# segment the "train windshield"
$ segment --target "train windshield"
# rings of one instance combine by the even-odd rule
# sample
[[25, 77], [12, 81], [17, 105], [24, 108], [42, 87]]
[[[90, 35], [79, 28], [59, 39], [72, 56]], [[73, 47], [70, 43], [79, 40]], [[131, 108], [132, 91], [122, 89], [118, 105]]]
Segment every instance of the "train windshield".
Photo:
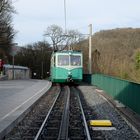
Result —
[[61, 66], [68, 66], [69, 64], [69, 55], [58, 55], [58, 65]]
[[81, 64], [81, 56], [75, 55], [71, 55], [70, 57], [71, 65], [74, 66], [80, 66]]

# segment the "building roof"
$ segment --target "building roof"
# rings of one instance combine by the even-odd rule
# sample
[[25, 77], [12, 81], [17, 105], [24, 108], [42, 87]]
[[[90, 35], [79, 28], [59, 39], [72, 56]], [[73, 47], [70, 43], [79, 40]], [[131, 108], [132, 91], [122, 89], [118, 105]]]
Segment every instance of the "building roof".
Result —
[[[25, 69], [26, 70], [30, 68], [27, 67], [14, 65], [14, 69]], [[7, 68], [12, 69], [13, 67], [13, 65], [8, 64], [4, 64], [4, 68]]]

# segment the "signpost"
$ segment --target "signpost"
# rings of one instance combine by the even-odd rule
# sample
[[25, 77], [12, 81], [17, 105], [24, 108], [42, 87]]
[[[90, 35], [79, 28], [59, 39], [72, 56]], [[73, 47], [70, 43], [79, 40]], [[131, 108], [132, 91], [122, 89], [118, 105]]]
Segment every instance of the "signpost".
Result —
[[2, 75], [3, 67], [4, 63], [2, 59], [0, 59], [0, 75]]
[[12, 67], [13, 73], [13, 81], [14, 79], [14, 57], [16, 54], [18, 50], [17, 43], [13, 43], [12, 46], [11, 53], [10, 53], [12, 57], [12, 61], [13, 69]]

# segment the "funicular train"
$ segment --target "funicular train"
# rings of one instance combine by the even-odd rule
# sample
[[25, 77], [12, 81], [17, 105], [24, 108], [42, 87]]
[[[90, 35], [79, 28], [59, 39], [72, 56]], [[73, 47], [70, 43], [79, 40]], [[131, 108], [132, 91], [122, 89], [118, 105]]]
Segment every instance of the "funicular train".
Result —
[[83, 55], [81, 51], [74, 51], [68, 50], [70, 51], [57, 51], [52, 53], [51, 60], [51, 68], [50, 73], [51, 77], [50, 78], [53, 83], [61, 83], [76, 82], [80, 82], [82, 80], [83, 76]]

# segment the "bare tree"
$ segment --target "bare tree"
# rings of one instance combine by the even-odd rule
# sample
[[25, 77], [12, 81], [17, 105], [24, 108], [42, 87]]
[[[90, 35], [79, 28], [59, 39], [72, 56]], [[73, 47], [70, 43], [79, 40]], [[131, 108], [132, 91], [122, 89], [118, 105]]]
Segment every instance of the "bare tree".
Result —
[[72, 49], [73, 49], [73, 45], [83, 40], [82, 35], [78, 30], [68, 30], [65, 41], [64, 45], [65, 44], [64, 50], [65, 49], [69, 49], [67, 48]]
[[65, 37], [63, 34], [63, 29], [60, 27], [56, 25], [53, 25], [49, 26], [45, 32], [44, 36], [50, 37], [51, 41], [52, 41], [53, 49], [55, 50], [59, 50], [59, 47], [58, 46], [64, 41]]
[[1, 0], [0, 3], [0, 52], [3, 56], [8, 55], [8, 54], [10, 50], [11, 44], [12, 44], [15, 33], [12, 23], [12, 14], [15, 13], [14, 7], [12, 5], [12, 0]]
[[81, 39], [82, 41], [82, 38], [81, 33], [76, 30], [68, 30], [67, 33], [64, 33], [64, 31], [60, 26], [56, 25], [53, 25], [49, 26], [45, 32], [44, 36], [46, 36], [50, 38], [52, 42], [53, 48], [55, 50], [59, 50], [68, 49], [68, 48], [72, 49], [72, 46], [70, 46], [80, 41]]

